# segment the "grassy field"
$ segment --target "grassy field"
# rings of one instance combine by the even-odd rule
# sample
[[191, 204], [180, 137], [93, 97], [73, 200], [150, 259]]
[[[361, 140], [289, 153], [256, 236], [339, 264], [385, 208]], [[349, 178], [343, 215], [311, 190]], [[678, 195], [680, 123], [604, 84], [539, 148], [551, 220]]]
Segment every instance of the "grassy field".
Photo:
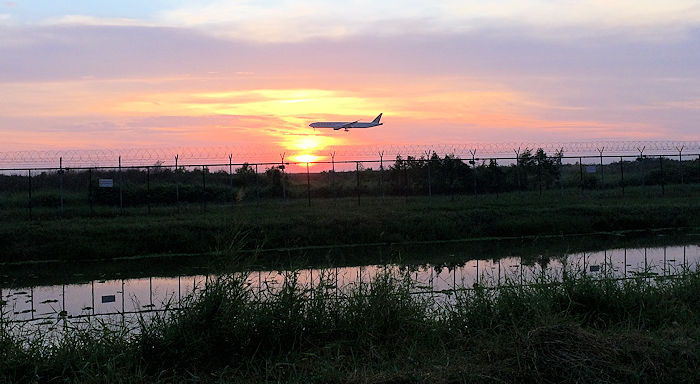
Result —
[[25, 216], [5, 215], [0, 223], [0, 262], [18, 262], [32, 260], [89, 260], [146, 255], [218, 254], [224, 255], [238, 249], [266, 249], [353, 244], [383, 244], [407, 242], [503, 237], [558, 235], [635, 230], [652, 230], [664, 228], [700, 228], [700, 186], [684, 185], [670, 190], [663, 196], [640, 187], [628, 190], [625, 196], [607, 191], [545, 191], [541, 196], [536, 192], [513, 192], [507, 194], [447, 197], [362, 198], [359, 205], [356, 199], [315, 199], [309, 207], [306, 201], [265, 200], [260, 204], [183, 206], [178, 214], [173, 208], [153, 208], [149, 216], [143, 208], [127, 209], [123, 215], [114, 215], [113, 211], [92, 217], [54, 217], [29, 221]]
[[50, 339], [43, 334], [28, 335], [7, 325], [0, 330], [0, 382], [256, 382], [353, 383], [560, 382], [606, 383], [631, 382], [694, 382], [700, 365], [698, 357], [700, 274], [691, 272], [680, 278], [650, 282], [639, 278], [622, 282], [567, 276], [560, 285], [544, 280], [530, 287], [505, 287], [498, 291], [479, 289], [455, 294], [448, 305], [426, 296], [411, 295], [408, 279], [386, 273], [378, 275], [375, 280], [338, 299], [325, 285], [318, 285], [312, 297], [290, 279], [279, 294], [260, 304], [242, 282], [231, 276], [217, 280], [198, 296], [187, 299], [188, 309], [141, 320], [134, 328], [94, 322], [87, 328], [65, 329], [62, 337]]

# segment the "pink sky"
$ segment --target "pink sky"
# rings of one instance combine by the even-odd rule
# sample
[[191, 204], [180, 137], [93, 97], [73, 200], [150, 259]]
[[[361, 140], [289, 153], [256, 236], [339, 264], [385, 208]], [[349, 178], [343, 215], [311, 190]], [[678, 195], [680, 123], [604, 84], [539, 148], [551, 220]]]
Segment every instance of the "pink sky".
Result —
[[[438, 3], [433, 7], [421, 2], [372, 4], [359, 1], [344, 6], [278, 2], [262, 5], [255, 2], [204, 2], [195, 7], [157, 2], [146, 8], [96, 10], [64, 9], [49, 2], [26, 3], [3, 2], [0, 12], [0, 152], [23, 150], [240, 145], [319, 154], [331, 145], [434, 144], [475, 142], [570, 141], [605, 139], [636, 140], [700, 140], [700, 7], [681, 0], [660, 4], [653, 2], [582, 2], [588, 6], [506, 1], [500, 7], [471, 1]], [[314, 131], [307, 124], [316, 120], [367, 121], [384, 112], [383, 127], [347, 132]], [[347, 13], [355, 4], [356, 14]]]

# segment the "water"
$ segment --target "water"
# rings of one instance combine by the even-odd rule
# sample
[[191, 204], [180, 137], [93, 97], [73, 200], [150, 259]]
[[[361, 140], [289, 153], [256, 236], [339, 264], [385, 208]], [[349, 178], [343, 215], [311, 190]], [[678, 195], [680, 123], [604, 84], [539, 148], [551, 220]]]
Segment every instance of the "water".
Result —
[[[517, 256], [510, 256], [492, 260], [472, 260], [452, 266], [434, 264], [408, 265], [370, 265], [301, 269], [294, 272], [282, 270], [258, 270], [242, 274], [252, 293], [262, 300], [278, 291], [285, 281], [295, 274], [298, 282], [309, 294], [322, 283], [326, 289], [341, 295], [370, 281], [383, 269], [409, 276], [415, 285], [415, 293], [448, 293], [455, 290], [472, 288], [476, 284], [493, 287], [503, 284], [527, 284], [543, 274], [553, 278], [561, 278], [563, 270], [584, 271], [591, 276], [601, 278], [623, 278], [677, 275], [688, 269], [695, 270], [700, 262], [700, 247], [696, 245], [637, 248], [615, 248], [593, 252], [566, 253], [557, 258], [541, 258], [526, 261]], [[125, 315], [180, 307], [184, 297], [205, 288], [211, 276], [201, 274], [185, 276], [95, 280], [85, 283], [6, 288], [0, 288], [0, 297], [2, 301], [2, 321], [8, 323], [35, 322], [54, 325], [60, 320], [82, 321], [112, 315]]]

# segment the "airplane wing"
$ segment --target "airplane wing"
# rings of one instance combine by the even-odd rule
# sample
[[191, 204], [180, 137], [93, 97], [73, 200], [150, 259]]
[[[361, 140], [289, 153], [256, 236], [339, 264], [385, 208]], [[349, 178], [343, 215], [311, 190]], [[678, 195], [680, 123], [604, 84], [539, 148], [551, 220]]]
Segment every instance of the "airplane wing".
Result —
[[345, 128], [345, 129], [353, 127], [352, 126], [352, 125], [359, 122], [359, 120], [345, 124], [340, 127], [341, 129]]

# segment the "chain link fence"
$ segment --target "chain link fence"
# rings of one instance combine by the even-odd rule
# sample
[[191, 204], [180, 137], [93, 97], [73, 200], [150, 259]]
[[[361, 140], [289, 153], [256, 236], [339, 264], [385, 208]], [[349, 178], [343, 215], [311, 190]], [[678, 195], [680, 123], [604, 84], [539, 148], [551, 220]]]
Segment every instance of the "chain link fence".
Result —
[[380, 153], [380, 159], [303, 162], [285, 162], [233, 163], [230, 155], [227, 162], [206, 164], [181, 164], [176, 156], [172, 164], [157, 162], [151, 165], [122, 165], [119, 157], [116, 166], [82, 167], [67, 167], [59, 157], [57, 167], [27, 168], [8, 168], [0, 170], [0, 217], [33, 219], [42, 217], [134, 214], [188, 210], [206, 211], [210, 207], [249, 205], [277, 201], [295, 201], [310, 206], [319, 199], [346, 200], [358, 205], [388, 198], [407, 201], [420, 197], [429, 199], [436, 198], [483, 195], [499, 196], [510, 193], [553, 194], [597, 192], [623, 196], [627, 194], [681, 194], [700, 183], [700, 155], [679, 153], [675, 155], [647, 154], [641, 149], [637, 155], [604, 154], [584, 156], [565, 156], [561, 150], [550, 156], [542, 150], [517, 150], [512, 157], [478, 157], [474, 151], [466, 158], [429, 152], [419, 157], [407, 156], [388, 159]]

